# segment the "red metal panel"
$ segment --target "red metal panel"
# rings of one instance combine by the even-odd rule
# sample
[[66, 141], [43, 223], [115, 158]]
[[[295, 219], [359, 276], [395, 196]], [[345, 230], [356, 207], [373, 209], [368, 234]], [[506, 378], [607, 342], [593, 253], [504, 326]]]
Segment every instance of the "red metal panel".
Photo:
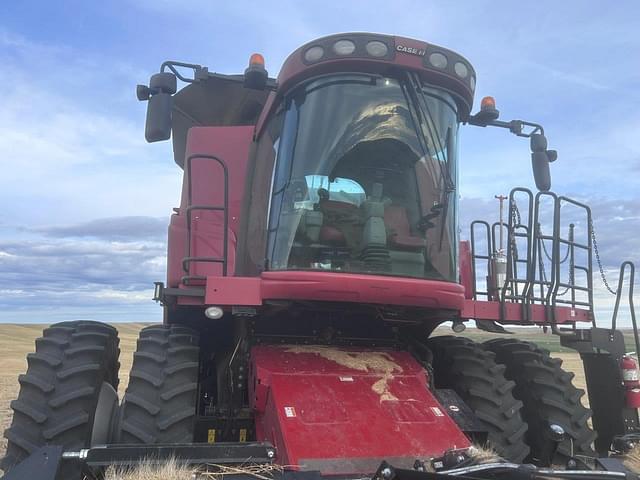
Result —
[[[546, 306], [536, 304], [530, 306], [530, 317], [528, 321], [524, 322], [522, 312], [522, 304], [518, 303], [505, 303], [505, 318], [501, 319], [500, 312], [500, 303], [493, 301], [478, 301], [466, 299], [462, 313], [463, 318], [482, 320], [503, 320], [504, 323], [533, 323], [542, 325], [546, 323]], [[555, 319], [557, 323], [580, 322], [591, 322], [591, 314], [589, 310], [564, 306], [555, 306]]]
[[[240, 127], [194, 127], [189, 130], [185, 158], [195, 155], [216, 156], [224, 162], [228, 170], [228, 231], [229, 239], [228, 246], [229, 274], [234, 275], [236, 241], [240, 225], [240, 214], [245, 192], [245, 184], [249, 151], [253, 137], [253, 126]], [[192, 205], [206, 205], [210, 206], [223, 205], [224, 185], [222, 167], [214, 161], [201, 158], [193, 160], [190, 176], [186, 171], [183, 180], [181, 207], [177, 215], [172, 216], [169, 232], [168, 264], [167, 285], [176, 286], [182, 276], [186, 275], [182, 267], [182, 260], [186, 253], [186, 209], [188, 202], [188, 188], [187, 179], [191, 176]], [[223, 218], [221, 212], [205, 211], [194, 211], [192, 215], [192, 226], [191, 256], [222, 257]], [[191, 275], [221, 275], [221, 268], [219, 264], [206, 263], [195, 263], [190, 271]]]
[[459, 241], [459, 253], [460, 275], [460, 284], [464, 287], [466, 299], [472, 299], [474, 294], [473, 287], [473, 276], [472, 261], [470, 240]]
[[363, 274], [297, 271], [271, 271], [262, 273], [262, 299], [299, 299], [398, 305], [461, 310], [464, 302], [464, 288], [457, 283], [410, 278]]
[[261, 282], [260, 278], [243, 277], [208, 277], [205, 292], [205, 304], [222, 306], [227, 305], [250, 306], [257, 306], [262, 305], [261, 288]]
[[252, 348], [251, 361], [250, 397], [256, 413], [256, 440], [273, 442], [278, 450], [278, 463], [306, 470], [319, 470], [324, 474], [339, 475], [372, 474], [384, 458], [395, 465], [411, 468], [416, 459], [426, 459], [443, 454], [446, 449], [468, 447], [470, 443], [428, 389], [426, 372], [409, 353], [386, 350], [343, 349], [323, 346], [260, 346]]

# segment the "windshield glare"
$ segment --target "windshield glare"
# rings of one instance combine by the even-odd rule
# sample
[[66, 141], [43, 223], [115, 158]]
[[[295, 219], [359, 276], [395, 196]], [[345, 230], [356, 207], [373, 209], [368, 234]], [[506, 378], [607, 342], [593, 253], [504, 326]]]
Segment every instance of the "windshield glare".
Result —
[[448, 93], [424, 85], [410, 76], [400, 79], [358, 74], [346, 74], [319, 78], [295, 90], [287, 100], [273, 183], [269, 224], [268, 269], [322, 270], [393, 275], [456, 281], [456, 148], [458, 125], [455, 103]]

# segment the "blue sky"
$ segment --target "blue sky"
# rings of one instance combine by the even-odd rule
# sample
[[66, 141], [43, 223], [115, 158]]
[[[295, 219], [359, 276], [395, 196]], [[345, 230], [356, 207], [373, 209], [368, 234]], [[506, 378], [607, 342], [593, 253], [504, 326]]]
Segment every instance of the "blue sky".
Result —
[[[264, 54], [270, 74], [275, 76], [288, 52], [316, 37], [342, 31], [373, 31], [413, 37], [454, 49], [473, 62], [478, 76], [477, 95], [495, 95], [503, 119], [523, 118], [544, 124], [551, 146], [559, 151], [559, 161], [552, 165], [554, 190], [592, 204], [605, 267], [613, 279], [621, 259], [640, 261], [640, 38], [640, 2], [541, 1], [534, 4], [502, 1], [316, 1], [234, 2], [158, 0], [95, 2], [77, 1], [53, 2], [25, 0], [0, 4], [0, 80], [3, 87], [0, 108], [0, 239], [0, 322], [46, 322], [74, 318], [92, 318], [108, 321], [160, 321], [162, 311], [150, 301], [152, 281], [164, 279], [166, 226], [171, 209], [178, 203], [181, 172], [171, 159], [171, 143], [145, 144], [143, 136], [145, 105], [135, 100], [135, 84], [144, 83], [166, 58], [199, 63], [221, 73], [243, 72], [251, 52]], [[514, 185], [533, 187], [527, 143], [503, 131], [465, 127], [461, 133], [461, 218], [496, 217], [494, 194], [505, 193]], [[598, 320], [607, 322], [612, 301], [601, 287], [596, 291]]]

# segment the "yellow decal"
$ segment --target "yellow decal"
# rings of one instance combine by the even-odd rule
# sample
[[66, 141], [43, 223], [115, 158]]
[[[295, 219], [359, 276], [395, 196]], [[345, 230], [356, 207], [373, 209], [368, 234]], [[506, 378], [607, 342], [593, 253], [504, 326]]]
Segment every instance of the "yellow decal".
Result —
[[216, 439], [216, 430], [214, 429], [208, 429], [208, 443], [211, 444], [215, 443]]
[[239, 442], [246, 442], [247, 433], [247, 429], [241, 428], [239, 434]]

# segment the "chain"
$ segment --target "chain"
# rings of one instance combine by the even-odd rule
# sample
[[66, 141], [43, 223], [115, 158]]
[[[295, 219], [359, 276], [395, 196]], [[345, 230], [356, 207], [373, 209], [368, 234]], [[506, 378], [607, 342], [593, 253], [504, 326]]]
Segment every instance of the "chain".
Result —
[[[562, 292], [558, 292], [558, 295], [561, 296], [565, 295], [570, 289], [575, 287], [575, 274], [574, 270], [575, 266], [575, 260], [573, 256], [571, 256], [569, 266], [568, 285]], [[574, 241], [574, 235], [573, 230], [570, 226], [569, 235], [569, 242], [571, 245]], [[567, 248], [569, 252], [569, 245]]]
[[515, 201], [515, 199], [512, 199], [512, 207], [511, 211], [512, 223], [512, 229], [511, 236], [512, 257], [516, 262], [518, 259], [518, 253], [516, 237], [515, 235], [516, 227], [521, 224], [521, 218], [519, 210]]
[[[544, 240], [541, 240], [542, 246], [544, 253], [548, 260], [552, 262], [553, 261], [551, 255], [548, 253]], [[564, 264], [569, 256], [569, 253], [570, 249], [568, 244], [567, 249], [564, 257], [560, 262], [559, 260], [559, 264]], [[542, 235], [542, 230], [541, 232], [540, 224], [538, 224], [538, 230], [541, 235]]]
[[512, 198], [512, 207], [513, 207], [511, 212], [513, 220], [514, 226], [522, 224], [521, 223], [521, 216], [517, 205], [514, 198], [513, 200]]
[[599, 253], [598, 245], [596, 239], [595, 231], [593, 226], [593, 222], [591, 221], [589, 226], [593, 245], [593, 250], [595, 254], [599, 269], [600, 274], [602, 281], [606, 288], [610, 293], [614, 295], [618, 295], [618, 291], [611, 288], [607, 280], [604, 270]]
[[[541, 280], [546, 283], [547, 281], [546, 271], [542, 257], [540, 254], [538, 254], [539, 266], [541, 274]], [[536, 227], [538, 235], [535, 236], [538, 237], [541, 233], [540, 228], [540, 224], [538, 223]], [[538, 243], [543, 245], [542, 246], [544, 250], [544, 244], [543, 240], [538, 238]], [[540, 245], [538, 245], [538, 252], [540, 252]]]

